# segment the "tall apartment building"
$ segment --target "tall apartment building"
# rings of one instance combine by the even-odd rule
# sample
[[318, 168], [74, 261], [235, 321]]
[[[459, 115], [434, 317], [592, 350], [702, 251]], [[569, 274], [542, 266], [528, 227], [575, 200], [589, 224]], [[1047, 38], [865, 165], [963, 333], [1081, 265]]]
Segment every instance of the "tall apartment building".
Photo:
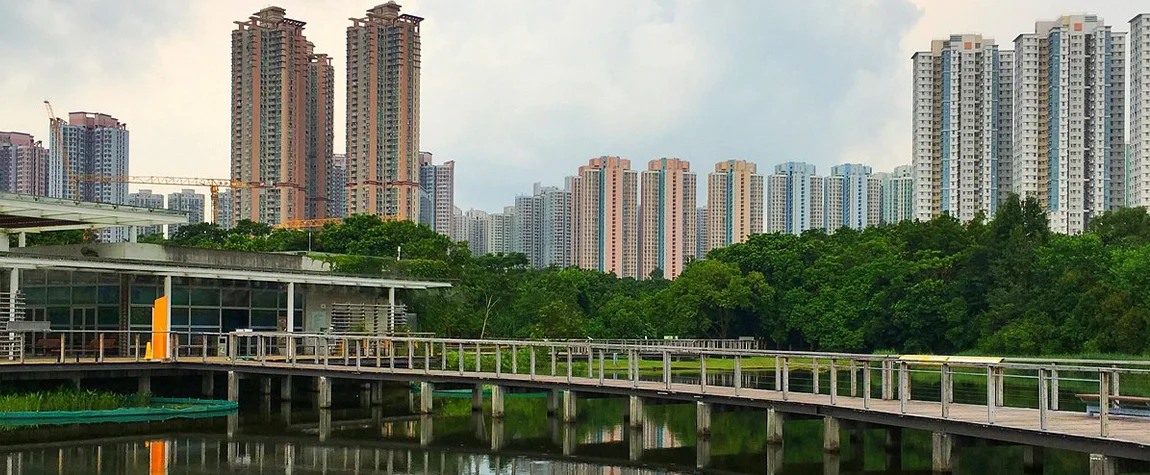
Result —
[[639, 278], [647, 278], [658, 269], [665, 279], [673, 279], [681, 273], [687, 262], [694, 259], [696, 251], [696, 175], [692, 172], [688, 161], [676, 158], [662, 158], [649, 161], [647, 170], [641, 176], [642, 185], [640, 209], [640, 243]]
[[514, 225], [515, 221], [516, 209], [514, 206], [505, 206], [502, 213], [492, 213], [488, 215], [489, 222], [486, 241], [487, 245], [486, 253], [491, 254], [509, 254], [514, 252], [514, 238], [515, 230]]
[[230, 189], [220, 191], [218, 197], [217, 208], [212, 210], [216, 218], [215, 222], [220, 229], [229, 229], [235, 226], [234, 197]]
[[[167, 209], [187, 212], [189, 216], [189, 224], [204, 223], [205, 215], [205, 196], [191, 189], [184, 189], [179, 192], [171, 193], [167, 195]], [[167, 231], [169, 239], [180, 229], [181, 225], [169, 225]]]
[[48, 180], [47, 166], [48, 152], [43, 146], [42, 142], [35, 140], [31, 134], [16, 132], [8, 132], [0, 131], [0, 191], [29, 195], [43, 196], [47, 194]]
[[458, 221], [461, 225], [461, 232], [459, 241], [466, 241], [468, 244], [468, 248], [473, 256], [477, 256], [487, 254], [489, 249], [487, 241], [489, 237], [490, 221], [489, 214], [481, 210], [472, 209], [462, 213]]
[[829, 232], [845, 227], [862, 230], [869, 226], [875, 226], [879, 224], [881, 216], [881, 178], [871, 175], [871, 167], [860, 164], [843, 164], [832, 167], [831, 175], [824, 180], [824, 206], [826, 221], [822, 227]]
[[[136, 192], [128, 193], [126, 205], [152, 209], [164, 209], [165, 205], [164, 195], [154, 193], [148, 189], [141, 189]], [[158, 234], [162, 235], [164, 232], [163, 226], [156, 225], [154, 226], [141, 226], [137, 231], [140, 236], [152, 234]]]
[[993, 214], [1004, 188], [1009, 189], [1013, 174], [1009, 166], [1012, 144], [1012, 95], [1014, 90], [1013, 51], [1000, 51], [994, 40], [975, 34], [957, 34], [946, 40], [933, 40], [930, 50], [913, 54], [913, 163], [915, 179], [915, 218], [925, 221], [944, 213], [967, 222], [980, 212]]
[[[51, 135], [48, 165], [48, 180], [49, 196], [84, 201], [120, 204], [126, 203], [128, 192], [126, 183], [85, 182], [76, 187], [71, 182], [71, 178], [85, 174], [108, 175], [127, 175], [129, 168], [129, 135], [126, 124], [107, 114], [82, 112], [70, 112], [67, 123], [59, 119], [52, 121], [55, 129]], [[69, 170], [63, 170], [66, 162]], [[125, 235], [121, 232], [111, 234]], [[76, 196], [77, 187], [80, 195]]]
[[822, 228], [825, 222], [823, 205], [824, 197], [823, 189], [824, 183], [822, 177], [817, 176], [815, 166], [801, 162], [788, 162], [775, 166], [775, 173], [767, 178], [767, 208], [766, 231], [770, 233], [786, 233], [798, 235], [810, 229]]
[[1142, 13], [1131, 19], [1129, 36], [1130, 64], [1129, 71], [1130, 79], [1129, 118], [1130, 124], [1128, 164], [1126, 171], [1126, 187], [1127, 206], [1150, 206], [1150, 13]]
[[726, 160], [715, 164], [715, 170], [708, 175], [707, 206], [709, 220], [706, 224], [708, 241], [705, 245], [706, 251], [744, 241], [752, 234], [762, 233], [764, 224], [764, 180], [762, 175], [758, 174], [756, 164], [742, 160]]
[[534, 183], [532, 195], [521, 195], [516, 197], [515, 202], [514, 234], [513, 251], [523, 253], [534, 267], [541, 268], [552, 266], [566, 267], [570, 265], [571, 225], [571, 191], [552, 186], [543, 186], [539, 183]]
[[1015, 40], [1015, 65], [1013, 190], [1023, 196], [1034, 196], [1049, 212], [1051, 230], [1064, 233], [1082, 233], [1092, 217], [1125, 203], [1125, 33], [1114, 32], [1097, 15], [1067, 15], [1053, 21], [1037, 21], [1034, 33], [1021, 34]]
[[347, 100], [348, 214], [365, 213], [391, 216], [414, 221], [419, 218], [419, 175], [420, 101], [420, 17], [400, 13], [400, 5], [390, 1], [368, 10], [365, 17], [354, 19], [347, 31]]
[[332, 160], [333, 70], [328, 55], [314, 53], [314, 47], [303, 34], [305, 22], [287, 18], [285, 9], [273, 6], [262, 9], [245, 21], [237, 21], [232, 34], [231, 178], [254, 186], [236, 189], [234, 198], [235, 218], [271, 224], [323, 216], [326, 212], [327, 180], [326, 173]]
[[437, 232], [446, 235], [451, 234], [454, 205], [454, 161], [447, 161], [439, 165], [434, 165], [432, 153], [420, 152], [420, 165], [419, 178], [420, 190], [419, 223], [427, 225]]
[[698, 207], [696, 211], [696, 244], [695, 259], [704, 259], [710, 250], [709, 228], [710, 224], [709, 217], [710, 215], [707, 207]]
[[894, 224], [906, 220], [911, 220], [915, 219], [914, 210], [914, 182], [912, 166], [904, 165], [893, 168], [893, 172], [876, 174], [880, 181], [881, 195], [881, 215], [880, 220], [881, 224]]
[[326, 216], [331, 218], [346, 217], [347, 209], [347, 165], [346, 154], [333, 154], [329, 175], [327, 210]]
[[588, 164], [579, 168], [577, 176], [570, 177], [572, 234], [571, 248], [573, 265], [584, 268], [614, 273], [620, 277], [639, 278], [638, 267], [639, 255], [638, 232], [638, 173], [630, 168], [630, 161], [618, 157], [604, 156], [591, 159]]

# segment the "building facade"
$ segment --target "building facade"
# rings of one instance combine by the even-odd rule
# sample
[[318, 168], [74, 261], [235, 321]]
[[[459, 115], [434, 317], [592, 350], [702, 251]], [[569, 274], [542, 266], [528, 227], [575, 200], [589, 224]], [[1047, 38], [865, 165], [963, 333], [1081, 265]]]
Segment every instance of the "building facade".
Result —
[[513, 251], [523, 253], [534, 267], [543, 268], [551, 266], [566, 267], [570, 265], [571, 226], [571, 191], [552, 186], [543, 186], [539, 183], [534, 183], [532, 195], [521, 195], [516, 197], [515, 204], [514, 240]]
[[880, 181], [881, 195], [881, 224], [894, 224], [906, 220], [911, 220], [915, 219], [914, 208], [914, 182], [912, 165], [896, 166], [891, 173], [883, 173], [877, 174]]
[[231, 190], [220, 190], [218, 198], [217, 208], [212, 210], [216, 217], [215, 223], [222, 229], [229, 229], [235, 226], [234, 201], [234, 197]]
[[758, 174], [756, 164], [742, 160], [727, 160], [715, 164], [715, 170], [708, 175], [707, 206], [708, 214], [706, 251], [744, 241], [752, 234], [763, 233], [764, 215], [764, 180], [762, 175]]
[[800, 162], [788, 162], [776, 166], [774, 174], [767, 178], [767, 210], [766, 231], [770, 233], [786, 233], [798, 235], [810, 229], [823, 227], [825, 222], [823, 189], [824, 185], [823, 178], [816, 175], [816, 166]]
[[592, 158], [588, 164], [580, 167], [576, 176], [570, 178], [571, 200], [571, 240], [572, 264], [579, 267], [614, 273], [620, 277], [639, 278], [638, 267], [639, 256], [638, 231], [638, 173], [631, 169], [629, 160], [611, 156]]
[[1130, 20], [1129, 46], [1130, 54], [1129, 81], [1130, 79], [1129, 118], [1130, 130], [1128, 148], [1128, 166], [1126, 170], [1126, 206], [1150, 206], [1150, 13], [1144, 13], [1136, 16]]
[[642, 182], [639, 238], [641, 251], [638, 272], [640, 278], [647, 278], [657, 271], [664, 279], [672, 279], [678, 276], [689, 261], [693, 260], [696, 254], [696, 175], [692, 172], [688, 161], [676, 158], [663, 158], [649, 161], [647, 170], [642, 173]]
[[[129, 192], [126, 205], [151, 209], [165, 209], [165, 200], [163, 195], [155, 193], [148, 189], [141, 189], [136, 192], [130, 193]], [[164, 233], [164, 226], [142, 226], [137, 231], [139, 236], [154, 234], [158, 234], [162, 236]]]
[[420, 17], [400, 13], [400, 5], [390, 1], [367, 11], [366, 17], [353, 19], [347, 30], [347, 100], [348, 214], [363, 213], [391, 216], [401, 219], [414, 221], [419, 218], [420, 180], [419, 154], [420, 122]]
[[42, 142], [35, 140], [31, 134], [0, 131], [0, 191], [28, 195], [47, 196], [48, 176], [47, 169], [48, 151], [43, 147]]
[[[129, 174], [129, 133], [126, 125], [108, 114], [83, 112], [70, 112], [67, 123], [60, 119], [53, 120], [47, 165], [49, 196], [81, 201], [121, 204], [126, 204], [128, 199], [128, 186], [126, 182], [114, 180], [99, 180], [74, 183], [73, 179], [85, 175], [101, 177], [124, 176]], [[99, 229], [98, 236], [102, 242], [119, 242], [127, 239], [127, 229], [118, 227]]]
[[1012, 174], [1008, 166], [1011, 157], [1012, 131], [1013, 51], [1000, 51], [994, 40], [975, 34], [957, 34], [946, 40], [934, 40], [929, 50], [913, 54], [913, 168], [915, 179], [915, 217], [924, 221], [944, 213], [967, 222], [980, 212], [993, 214], [1004, 187], [1009, 190]]
[[1015, 40], [1015, 65], [1013, 190], [1023, 197], [1034, 196], [1048, 212], [1052, 231], [1073, 234], [1084, 232], [1091, 217], [1125, 204], [1125, 33], [1114, 32], [1097, 15], [1068, 15], [1053, 21], [1038, 21], [1034, 33], [1020, 34]]
[[328, 189], [329, 196], [327, 203], [327, 217], [333, 218], [346, 217], [347, 208], [346, 204], [347, 196], [347, 165], [346, 154], [333, 154], [329, 175], [330, 179]]
[[710, 224], [709, 216], [709, 211], [707, 207], [698, 207], [696, 210], [696, 246], [695, 259], [704, 259], [710, 250], [709, 228]]
[[[204, 223], [205, 215], [205, 196], [191, 189], [184, 189], [179, 192], [171, 193], [167, 195], [167, 209], [187, 212], [189, 217], [189, 224]], [[180, 225], [169, 225], [167, 231], [167, 236], [170, 238], [180, 229]]]
[[860, 230], [879, 224], [881, 217], [881, 178], [871, 175], [871, 167], [860, 164], [843, 164], [832, 167], [831, 175], [824, 181], [825, 205], [827, 220], [822, 227], [829, 232], [844, 227]]
[[232, 34], [231, 178], [251, 186], [236, 189], [233, 199], [235, 218], [273, 224], [316, 217], [326, 212], [327, 178], [325, 174], [331, 162], [333, 106], [333, 71], [329, 56], [315, 53], [314, 46], [304, 35], [304, 22], [287, 18], [282, 7], [266, 7], [246, 20], [237, 22]]
[[439, 165], [434, 165], [432, 153], [420, 152], [420, 168], [419, 175], [420, 190], [419, 223], [427, 225], [437, 232], [449, 236], [451, 232], [454, 207], [454, 161], [447, 161]]

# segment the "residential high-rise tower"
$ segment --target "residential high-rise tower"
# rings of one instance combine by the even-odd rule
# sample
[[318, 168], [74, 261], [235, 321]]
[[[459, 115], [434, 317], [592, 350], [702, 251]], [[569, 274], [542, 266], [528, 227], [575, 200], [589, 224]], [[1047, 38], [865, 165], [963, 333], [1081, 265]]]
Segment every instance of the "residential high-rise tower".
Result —
[[[171, 193], [167, 195], [167, 209], [187, 212], [189, 217], [189, 224], [204, 223], [205, 213], [205, 196], [191, 189], [184, 189], [179, 192]], [[167, 234], [169, 238], [173, 236], [180, 229], [181, 225], [168, 225]]]
[[1127, 206], [1150, 206], [1150, 13], [1144, 13], [1136, 16], [1130, 20], [1129, 46], [1130, 54], [1130, 90], [1129, 107], [1130, 131], [1128, 148], [1130, 152], [1126, 181], [1128, 201]]
[[726, 160], [715, 164], [715, 171], [709, 174], [707, 195], [708, 199], [707, 208], [708, 213], [706, 250], [723, 247], [746, 240], [750, 235], [763, 232], [764, 210], [764, 178], [758, 173], [756, 164], [742, 160]]
[[420, 130], [420, 17], [400, 13], [400, 5], [390, 1], [368, 10], [365, 17], [353, 19], [347, 30], [347, 130], [346, 147], [348, 162], [348, 214], [365, 213], [392, 216], [401, 219], [414, 221], [419, 219], [420, 177], [419, 155]]
[[523, 253], [534, 267], [541, 268], [553, 265], [563, 267], [570, 265], [571, 227], [571, 191], [552, 186], [544, 186], [535, 182], [532, 195], [519, 195], [515, 201], [515, 239], [512, 251]]
[[0, 191], [29, 195], [46, 196], [48, 183], [47, 164], [48, 151], [30, 134], [18, 132], [6, 132], [0, 131]]
[[680, 274], [687, 262], [694, 259], [696, 251], [696, 175], [690, 171], [689, 161], [676, 158], [662, 158], [649, 161], [647, 170], [642, 173], [642, 182], [639, 237], [641, 252], [638, 271], [640, 279], [649, 277], [658, 270], [663, 278], [672, 279]]
[[570, 179], [571, 197], [571, 239], [572, 264], [579, 267], [614, 273], [620, 277], [638, 278], [639, 245], [638, 240], [638, 173], [630, 168], [630, 161], [618, 157], [604, 156], [591, 159], [588, 164], [579, 168], [578, 174]]
[[419, 223], [427, 225], [440, 234], [450, 235], [452, 228], [452, 222], [454, 206], [454, 161], [447, 161], [439, 165], [434, 165], [432, 153], [420, 152], [420, 194]]
[[775, 173], [767, 178], [767, 210], [766, 231], [773, 233], [786, 233], [798, 235], [810, 229], [824, 227], [823, 190], [823, 178], [816, 175], [815, 166], [801, 162], [788, 162], [775, 166]]

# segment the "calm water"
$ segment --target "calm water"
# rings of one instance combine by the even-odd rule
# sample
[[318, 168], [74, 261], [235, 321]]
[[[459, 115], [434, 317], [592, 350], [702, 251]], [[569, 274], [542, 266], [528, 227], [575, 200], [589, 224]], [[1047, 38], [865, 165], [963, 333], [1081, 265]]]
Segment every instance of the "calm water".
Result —
[[[624, 420], [628, 401], [617, 398], [579, 400], [579, 422], [568, 426], [547, 417], [545, 400], [539, 395], [509, 394], [502, 422], [470, 412], [470, 398], [436, 397], [436, 415], [422, 418], [410, 414], [411, 397], [404, 386], [388, 389], [383, 407], [368, 407], [367, 396], [357, 386], [337, 384], [334, 410], [317, 410], [302, 387], [291, 404], [258, 395], [254, 381], [244, 381], [240, 415], [224, 418], [130, 424], [0, 429], [0, 474], [289, 474], [427, 473], [432, 474], [652, 474], [656, 473], [785, 474], [930, 474], [931, 438], [929, 432], [843, 425], [841, 452], [835, 456], [822, 453], [822, 420], [787, 420], [783, 446], [766, 445], [765, 412], [740, 409], [716, 408], [710, 439], [700, 440], [695, 435], [695, 406], [648, 401], [642, 429], [630, 430]], [[959, 474], [1039, 473], [1076, 474], [1089, 472], [1087, 454], [962, 440], [955, 451]], [[176, 390], [180, 382], [154, 386]]]

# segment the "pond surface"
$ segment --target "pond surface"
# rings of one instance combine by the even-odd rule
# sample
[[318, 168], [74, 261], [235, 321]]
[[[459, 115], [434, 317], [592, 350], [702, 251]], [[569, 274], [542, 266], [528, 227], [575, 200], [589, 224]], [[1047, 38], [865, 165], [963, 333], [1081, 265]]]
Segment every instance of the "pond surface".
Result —
[[[300, 388], [292, 402], [281, 402], [274, 396], [259, 397], [255, 381], [244, 383], [239, 415], [199, 420], [0, 429], [0, 474], [20, 475], [43, 474], [368, 474], [373, 473], [464, 474], [619, 474], [694, 473], [739, 474], [930, 474], [931, 433], [843, 423], [840, 454], [823, 453], [821, 419], [790, 419], [785, 422], [783, 445], [766, 444], [766, 412], [737, 408], [715, 408], [710, 438], [700, 439], [695, 432], [695, 406], [648, 401], [641, 428], [631, 429], [625, 420], [628, 400], [620, 398], [579, 399], [579, 422], [568, 426], [547, 415], [546, 400], [539, 394], [508, 394], [504, 419], [495, 421], [486, 413], [472, 413], [470, 397], [436, 397], [433, 417], [412, 416], [412, 398], [406, 386], [387, 387], [383, 406], [370, 407], [368, 394], [349, 382], [335, 385], [335, 408], [318, 410], [308, 392]], [[962, 439], [954, 451], [958, 474], [994, 474], [1025, 473], [1066, 474], [1088, 473], [1088, 456], [1082, 453]], [[1122, 473], [1146, 472], [1146, 467], [1130, 465]]]

